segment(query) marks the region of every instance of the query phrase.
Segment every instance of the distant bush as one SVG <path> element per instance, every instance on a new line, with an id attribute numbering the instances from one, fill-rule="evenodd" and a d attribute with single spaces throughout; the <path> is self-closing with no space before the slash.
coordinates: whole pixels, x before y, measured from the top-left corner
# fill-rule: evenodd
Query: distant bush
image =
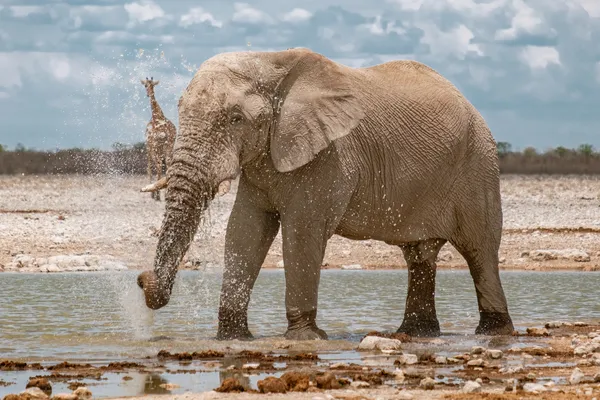
<path id="1" fill-rule="evenodd" d="M 144 141 L 130 145 L 118 143 L 113 144 L 111 151 L 75 148 L 55 151 L 39 151 L 25 148 L 24 144 L 18 144 L 13 151 L 0 145 L 0 174 L 127 174 L 146 174 L 146 151 Z M 583 144 L 574 149 L 569 149 L 561 146 L 541 152 L 532 147 L 526 148 L 522 151 L 513 151 L 511 143 L 503 142 L 498 142 L 497 149 L 499 157 L 501 173 L 520 174 L 600 174 L 600 154 L 591 144 Z"/>

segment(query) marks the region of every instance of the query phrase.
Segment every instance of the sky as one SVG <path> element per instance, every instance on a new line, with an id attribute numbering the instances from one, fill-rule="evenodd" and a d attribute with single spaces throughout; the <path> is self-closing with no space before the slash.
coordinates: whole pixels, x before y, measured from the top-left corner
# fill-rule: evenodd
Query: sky
<path id="1" fill-rule="evenodd" d="M 485 117 L 496 140 L 510 142 L 516 150 L 531 146 L 542 150 L 557 146 L 576 147 L 585 142 L 600 148 L 600 0 L 258 0 L 246 3 L 223 0 L 0 0 L 0 144 L 13 148 L 19 143 L 31 148 L 50 149 L 73 147 L 109 149 L 114 142 L 131 143 L 143 141 L 145 126 L 150 118 L 149 101 L 139 80 L 148 76 L 160 81 L 155 94 L 167 117 L 177 124 L 177 101 L 201 62 L 221 52 L 281 50 L 291 47 L 307 47 L 347 66 L 362 67 L 398 59 L 415 59 L 432 67 L 454 83 Z"/>

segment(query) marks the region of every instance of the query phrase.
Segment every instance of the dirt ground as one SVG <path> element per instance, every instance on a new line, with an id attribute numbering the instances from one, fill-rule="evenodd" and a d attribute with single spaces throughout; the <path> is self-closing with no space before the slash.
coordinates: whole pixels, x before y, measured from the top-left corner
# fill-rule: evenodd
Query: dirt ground
<path id="1" fill-rule="evenodd" d="M 139 189 L 149 183 L 144 176 L 0 176 L 0 265 L 8 265 L 18 253 L 22 253 L 37 257 L 76 254 L 110 255 L 123 262 L 131 269 L 148 269 L 151 265 L 164 210 L 164 201 L 154 202 L 147 193 L 140 193 Z M 600 269 L 600 177 L 566 176 L 543 177 L 539 176 L 507 176 L 502 177 L 501 187 L 503 199 L 504 229 L 500 255 L 502 269 L 519 269 L 542 270 L 566 269 L 591 271 Z M 206 222 L 200 229 L 184 262 L 188 268 L 203 268 L 222 264 L 225 228 L 238 185 L 234 182 L 231 192 L 213 202 Z M 337 268 L 345 265 L 360 264 L 363 269 L 406 267 L 400 249 L 375 241 L 353 241 L 335 236 L 329 242 L 323 268 Z M 466 262 L 448 243 L 440 253 L 438 264 L 439 268 L 466 268 Z M 281 266 L 281 242 L 279 234 L 263 267 L 269 268 Z"/>

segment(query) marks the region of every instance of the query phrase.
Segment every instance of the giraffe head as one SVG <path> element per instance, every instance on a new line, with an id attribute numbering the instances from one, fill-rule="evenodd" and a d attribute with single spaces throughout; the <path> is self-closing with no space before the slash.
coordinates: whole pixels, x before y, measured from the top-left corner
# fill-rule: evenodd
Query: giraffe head
<path id="1" fill-rule="evenodd" d="M 160 81 L 154 81 L 152 76 L 149 80 L 147 76 L 146 78 L 147 79 L 139 81 L 146 87 L 147 96 L 150 97 L 154 95 L 154 86 L 158 85 Z"/>

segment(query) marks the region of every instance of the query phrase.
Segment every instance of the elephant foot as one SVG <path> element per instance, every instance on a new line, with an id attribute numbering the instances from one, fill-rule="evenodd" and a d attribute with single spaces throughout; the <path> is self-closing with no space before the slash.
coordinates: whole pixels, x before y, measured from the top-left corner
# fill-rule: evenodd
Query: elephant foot
<path id="1" fill-rule="evenodd" d="M 437 318 L 417 318 L 413 317 L 409 319 L 404 319 L 400 327 L 398 328 L 397 333 L 404 333 L 414 337 L 438 337 L 441 333 L 439 323 Z"/>
<path id="2" fill-rule="evenodd" d="M 219 320 L 217 336 L 217 340 L 252 340 L 253 336 L 249 330 L 247 322 L 247 314 L 236 311 L 226 308 L 221 308 L 219 311 Z"/>
<path id="3" fill-rule="evenodd" d="M 478 326 L 475 331 L 476 334 L 491 335 L 510 335 L 514 332 L 514 327 L 511 319 L 508 313 L 492 312 L 480 312 L 480 321 Z"/>
<path id="4" fill-rule="evenodd" d="M 315 326 L 298 329 L 288 329 L 284 336 L 288 340 L 327 340 L 328 337 L 325 331 L 319 328 L 315 324 Z"/>
<path id="5" fill-rule="evenodd" d="M 217 335 L 217 340 L 236 340 L 249 341 L 255 339 L 251 333 L 248 329 L 242 330 L 231 331 L 231 330 L 227 331 L 219 329 Z"/>
<path id="6" fill-rule="evenodd" d="M 317 311 L 313 310 L 308 312 L 300 313 L 287 313 L 288 324 L 288 328 L 284 336 L 287 340 L 327 340 L 328 337 L 325 331 L 317 327 L 315 320 Z"/>

